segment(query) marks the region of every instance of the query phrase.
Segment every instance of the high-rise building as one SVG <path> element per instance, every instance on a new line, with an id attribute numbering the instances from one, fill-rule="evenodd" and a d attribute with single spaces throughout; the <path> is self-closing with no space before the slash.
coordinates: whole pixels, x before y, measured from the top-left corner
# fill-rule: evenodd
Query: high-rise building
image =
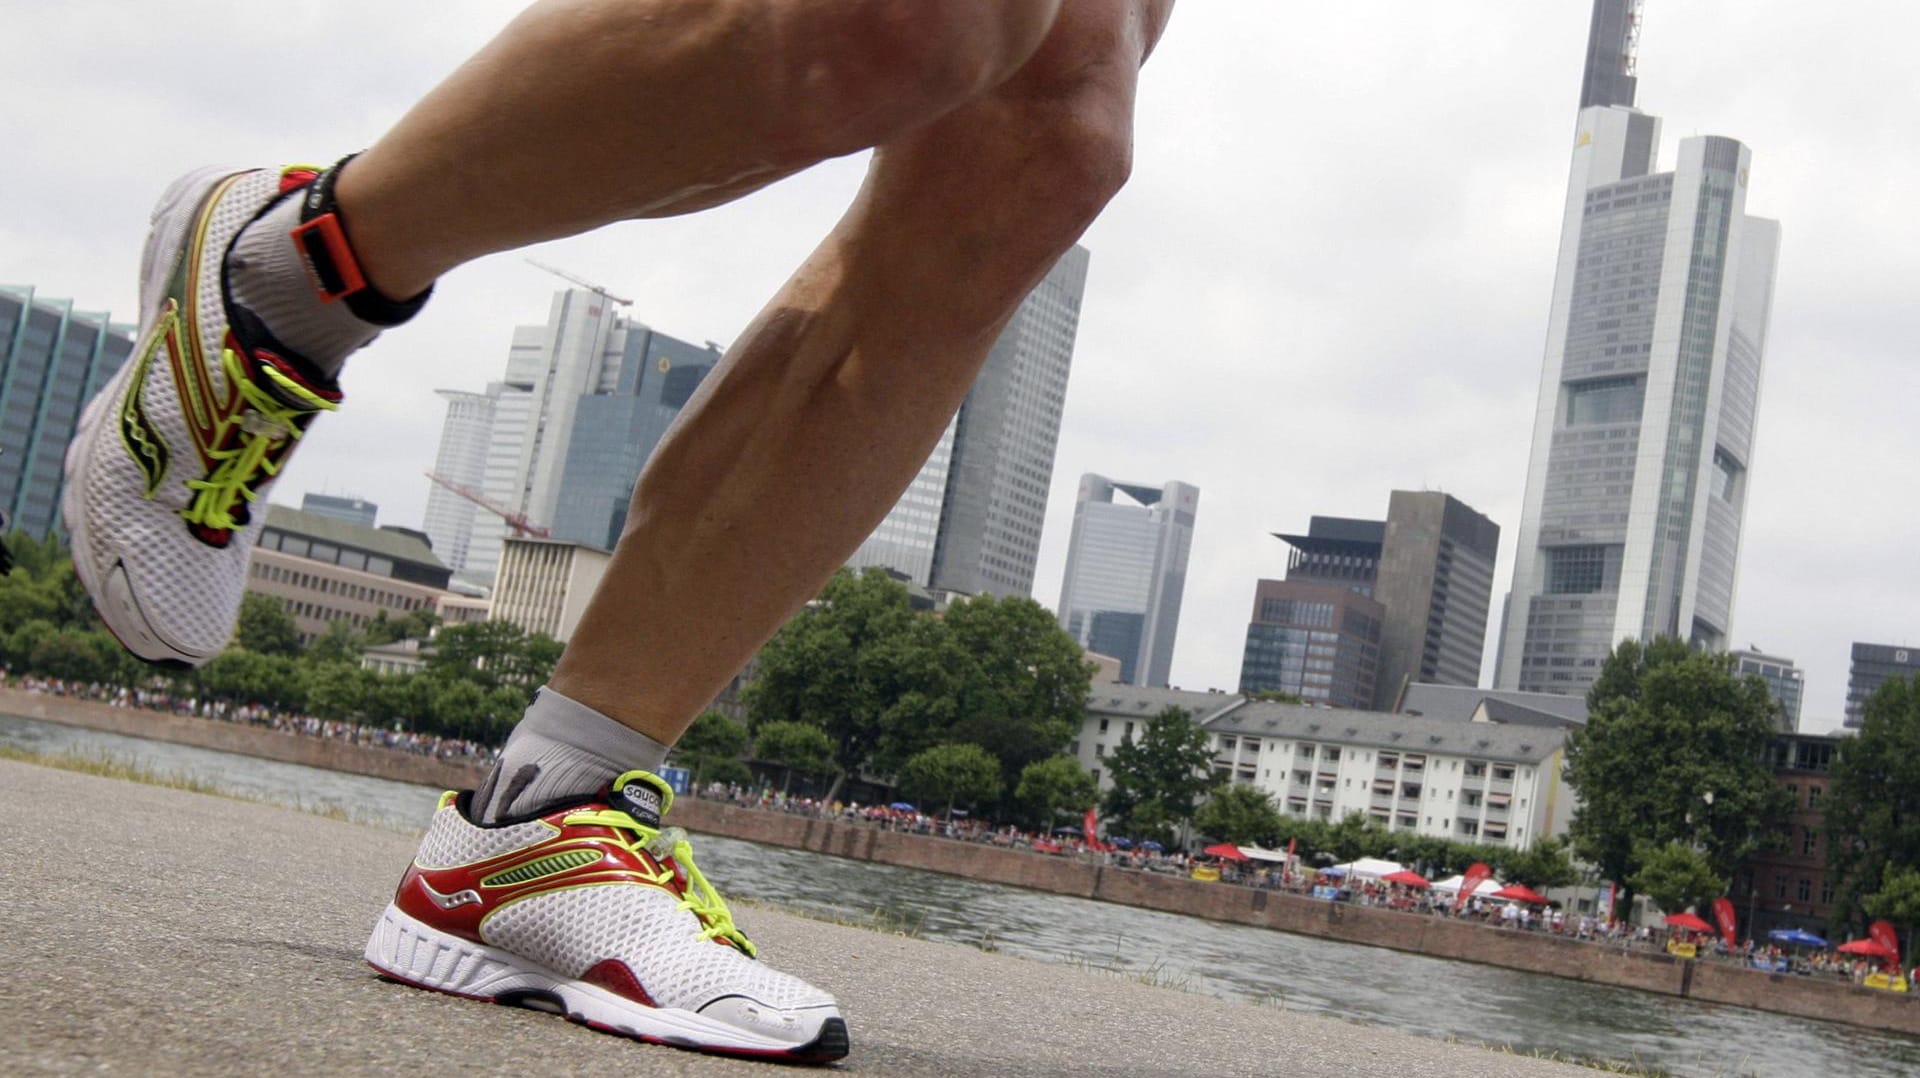
<path id="1" fill-rule="evenodd" d="M 1564 214 L 1513 581 L 1500 651 L 1499 687 L 1574 694 L 1586 691 L 1617 640 L 1670 635 L 1719 651 L 1728 638 L 1779 235 L 1778 224 L 1745 213 L 1751 153 L 1740 142 L 1716 135 L 1682 138 L 1673 168 L 1656 172 L 1659 120 L 1634 108 L 1633 46 L 1637 33 L 1637 0 L 1596 0 Z"/>
<path id="2" fill-rule="evenodd" d="M 496 405 L 505 386 L 495 382 L 483 393 L 441 389 L 437 394 L 448 402 L 433 473 L 449 483 L 475 493 L 483 490 Z M 482 508 L 472 500 L 437 482 L 429 486 L 423 527 L 435 552 L 455 573 L 455 579 L 469 586 L 490 587 L 491 572 L 468 574 L 469 551 Z"/>
<path id="3" fill-rule="evenodd" d="M 1084 474 L 1080 483 L 1058 612 L 1062 627 L 1088 650 L 1120 660 L 1120 682 L 1161 688 L 1168 684 L 1199 494 L 1198 488 L 1175 480 L 1158 487 L 1113 481 L 1095 474 Z"/>
<path id="4" fill-rule="evenodd" d="M 1308 703 L 1349 708 L 1370 707 L 1376 691 L 1381 623 L 1387 615 L 1384 606 L 1353 588 L 1339 584 L 1297 580 L 1290 577 L 1286 581 L 1258 580 L 1244 651 L 1239 688 L 1240 693 L 1280 692 L 1291 694 Z"/>
<path id="5" fill-rule="evenodd" d="M 75 311 L 70 300 L 37 299 L 33 287 L 0 285 L 0 513 L 8 527 L 43 537 L 62 529 L 60 510 L 66 447 L 73 438 L 82 406 L 117 372 L 133 350 L 135 327 L 111 322 L 107 314 Z"/>
<path id="6" fill-rule="evenodd" d="M 1759 676 L 1766 684 L 1770 694 L 1780 707 L 1779 728 L 1782 733 L 1794 733 L 1798 728 L 1802 706 L 1803 672 L 1791 659 L 1768 655 L 1755 648 L 1732 651 L 1736 674 Z"/>
<path id="7" fill-rule="evenodd" d="M 369 528 L 375 527 L 378 510 L 377 504 L 361 498 L 313 493 L 305 493 L 300 508 L 304 512 L 337 519 Z"/>
<path id="8" fill-rule="evenodd" d="M 1479 683 L 1500 530 L 1494 522 L 1451 496 L 1441 492 L 1392 491 L 1373 595 L 1387 610 L 1381 633 L 1379 667 L 1374 707 L 1390 711 L 1404 686 L 1411 683 L 1475 686 Z"/>
<path id="9" fill-rule="evenodd" d="M 503 513 L 517 514 L 556 537 L 609 547 L 624 526 L 626 504 L 642 465 L 694 388 L 721 358 L 717 345 L 697 346 L 673 339 L 617 312 L 616 301 L 601 291 L 578 287 L 555 294 L 546 324 L 515 327 L 504 377 L 481 393 L 441 391 L 450 404 L 435 468 L 437 475 L 486 499 L 489 509 L 436 483 L 429 491 L 427 531 L 463 583 L 492 586 L 509 527 Z"/>
<path id="10" fill-rule="evenodd" d="M 938 590 L 968 594 L 1030 595 L 1089 258 L 1086 248 L 1075 245 L 1025 299 L 994 345 L 982 370 L 954 418 L 907 491 L 848 563 L 853 567 L 882 566 L 907 574 L 914 582 Z"/>
<path id="11" fill-rule="evenodd" d="M 693 345 L 634 322 L 624 329 L 624 351 L 616 381 L 609 390 L 581 397 L 575 409 L 575 427 L 568 446 L 551 528 L 554 538 L 611 550 L 624 529 L 631 496 L 644 465 L 694 391 L 723 358 L 717 344 Z"/>
<path id="12" fill-rule="evenodd" d="M 1363 596 L 1373 597 L 1386 531 L 1385 522 L 1314 515 L 1305 535 L 1275 533 L 1275 537 L 1287 543 L 1291 549 L 1285 580 L 1291 582 L 1319 583 L 1348 588 Z"/>
<path id="13" fill-rule="evenodd" d="M 1920 677 L 1920 648 L 1855 642 L 1852 646 L 1844 725 L 1856 729 L 1863 725 L 1865 701 L 1888 679 L 1903 677 Z"/>

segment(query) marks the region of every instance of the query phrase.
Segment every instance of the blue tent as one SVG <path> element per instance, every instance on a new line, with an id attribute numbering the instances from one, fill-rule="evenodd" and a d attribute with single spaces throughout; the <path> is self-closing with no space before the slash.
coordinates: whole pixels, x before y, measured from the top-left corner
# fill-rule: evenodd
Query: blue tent
<path id="1" fill-rule="evenodd" d="M 1825 948 L 1829 942 L 1818 936 L 1798 928 L 1778 929 L 1769 933 L 1769 938 L 1776 942 L 1791 945 Z"/>
<path id="2" fill-rule="evenodd" d="M 889 807 L 894 810 L 907 812 L 916 811 L 916 807 L 910 803 L 901 801 L 892 803 Z"/>
<path id="3" fill-rule="evenodd" d="M 1164 852 L 1164 846 L 1156 841 L 1148 840 L 1139 843 L 1140 848 L 1156 852 Z"/>
<path id="4" fill-rule="evenodd" d="M 1108 840 L 1110 844 L 1118 848 L 1123 849 L 1131 848 L 1134 844 L 1130 838 L 1124 837 L 1113 837 Z"/>

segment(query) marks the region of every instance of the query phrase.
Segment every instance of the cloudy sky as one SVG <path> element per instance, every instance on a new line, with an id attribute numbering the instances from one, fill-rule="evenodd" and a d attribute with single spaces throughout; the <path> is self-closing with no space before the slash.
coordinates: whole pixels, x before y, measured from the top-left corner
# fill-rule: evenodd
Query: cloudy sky
<path id="1" fill-rule="evenodd" d="M 1511 570 L 1589 9 L 1587 0 L 1309 4 L 1272 0 L 1185 0 L 1144 80 L 1134 181 L 1085 238 L 1093 256 L 1035 594 L 1057 603 L 1076 478 L 1086 470 L 1153 484 L 1177 477 L 1203 490 L 1173 680 L 1184 688 L 1234 687 L 1255 580 L 1283 574 L 1285 549 L 1269 533 L 1304 527 L 1310 514 L 1383 517 L 1391 488 L 1445 489 L 1502 525 L 1501 591 Z M 1646 0 L 1638 105 L 1664 120 L 1662 168 L 1680 136 L 1721 133 L 1754 148 L 1748 212 L 1781 220 L 1784 229 L 1733 636 L 1797 660 L 1807 672 L 1806 727 L 1820 731 L 1839 721 L 1851 640 L 1920 644 L 1920 517 L 1907 469 L 1920 459 L 1913 360 L 1920 337 L 1920 232 L 1910 106 L 1920 95 L 1912 50 L 1920 9 L 1891 0 L 1822 5 L 1766 0 Z M 201 164 L 327 160 L 367 144 L 519 7 L 511 0 L 452 0 L 427 6 L 353 0 L 0 1 L 7 52 L 0 88 L 0 278 L 126 318 L 135 310 L 137 255 L 151 201 L 174 175 Z M 441 416 L 436 387 L 478 388 L 502 369 L 513 324 L 542 322 L 555 281 L 511 254 L 456 270 L 418 322 L 357 357 L 344 376 L 349 408 L 319 427 L 274 498 L 294 505 L 305 490 L 362 495 L 380 503 L 382 523 L 419 525 Z M 634 316 L 682 339 L 729 341 L 843 209 L 864 166 L 859 158 L 830 163 L 732 206 L 693 218 L 618 226 L 530 252 L 635 299 Z"/>

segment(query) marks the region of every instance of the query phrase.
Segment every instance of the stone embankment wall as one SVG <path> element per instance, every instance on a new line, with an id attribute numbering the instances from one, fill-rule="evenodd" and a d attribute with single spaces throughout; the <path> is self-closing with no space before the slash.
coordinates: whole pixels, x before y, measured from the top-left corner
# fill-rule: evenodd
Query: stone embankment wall
<path id="1" fill-rule="evenodd" d="M 1720 963 L 1679 960 L 1667 955 L 1380 908 L 1314 900 L 1300 895 L 1204 882 L 1005 849 L 687 798 L 675 803 L 675 822 L 691 830 L 862 860 L 924 869 L 1039 890 L 1461 961 L 1920 1035 L 1920 1000 L 1831 981 L 1757 971 Z"/>
<path id="2" fill-rule="evenodd" d="M 1210 919 L 1695 999 L 1920 1035 L 1920 1000 L 1828 981 L 1777 974 L 1476 924 L 1090 863 L 710 801 L 684 797 L 675 804 L 672 821 L 692 831 Z M 395 751 L 221 722 L 125 708 L 0 688 L 1 713 L 443 788 L 475 786 L 481 770 Z"/>

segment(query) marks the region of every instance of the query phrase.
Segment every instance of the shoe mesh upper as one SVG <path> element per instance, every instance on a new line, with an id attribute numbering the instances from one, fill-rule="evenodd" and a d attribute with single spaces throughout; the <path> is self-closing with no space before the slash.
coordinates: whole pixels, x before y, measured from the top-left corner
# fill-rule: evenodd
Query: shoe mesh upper
<path id="1" fill-rule="evenodd" d="M 509 904 L 487 918 L 480 931 L 487 942 L 528 958 L 556 972 L 576 978 L 601 961 L 613 957 L 625 962 L 658 1005 L 694 1011 L 723 996 L 742 995 L 777 1010 L 833 1005 L 832 997 L 794 977 L 771 969 L 728 946 L 699 937 L 700 924 L 693 913 L 679 909 L 677 899 L 658 888 L 636 884 L 607 884 L 548 892 Z"/>
<path id="2" fill-rule="evenodd" d="M 467 822 L 456 807 L 449 806 L 437 811 L 415 859 L 421 868 L 443 868 L 473 863 L 548 839 L 556 833 L 552 827 L 539 820 L 498 828 L 482 828 Z"/>

